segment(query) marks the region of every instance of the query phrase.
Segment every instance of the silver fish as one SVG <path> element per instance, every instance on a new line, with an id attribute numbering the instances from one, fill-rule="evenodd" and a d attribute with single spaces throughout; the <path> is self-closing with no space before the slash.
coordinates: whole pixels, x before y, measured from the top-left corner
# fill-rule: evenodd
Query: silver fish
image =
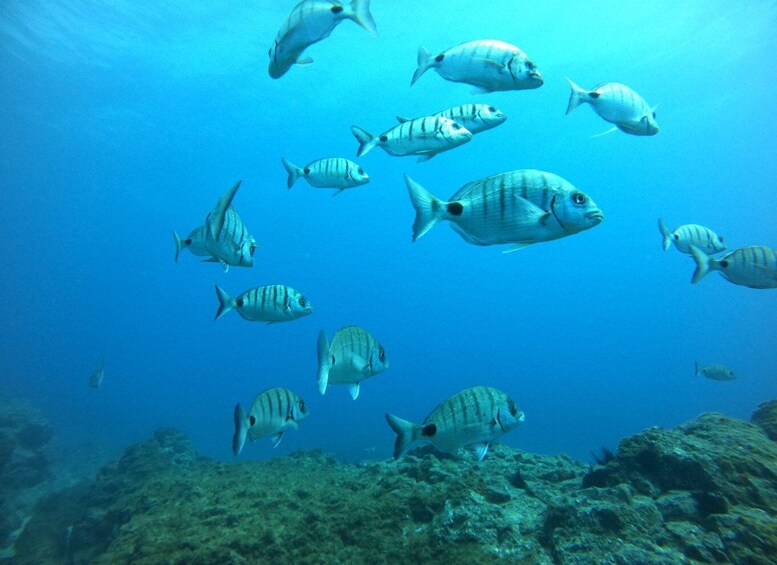
<path id="1" fill-rule="evenodd" d="M 283 387 L 273 387 L 259 394 L 255 399 L 247 416 L 239 402 L 235 408 L 234 413 L 235 431 L 233 437 L 232 448 L 235 456 L 240 455 L 247 436 L 252 442 L 262 437 L 271 435 L 274 448 L 281 442 L 284 432 L 289 429 L 296 429 L 299 422 L 307 416 L 309 411 L 304 401 L 292 391 Z"/>
<path id="2" fill-rule="evenodd" d="M 513 243 L 507 251 L 513 251 L 534 243 L 562 238 L 596 226 L 603 220 L 603 214 L 591 198 L 564 179 L 554 174 L 530 169 L 524 169 L 498 174 L 466 184 L 446 202 L 438 199 L 405 174 L 405 180 L 416 215 L 413 227 L 414 242 L 441 220 L 450 221 L 453 228 L 468 242 L 477 245 Z"/>
<path id="3" fill-rule="evenodd" d="M 597 85 L 592 91 L 586 91 L 567 78 L 571 88 L 571 92 L 566 114 L 568 114 L 580 105 L 586 103 L 590 104 L 596 113 L 605 120 L 616 125 L 601 136 L 617 129 L 629 134 L 641 136 L 652 136 L 659 132 L 659 127 L 656 121 L 656 107 L 650 107 L 644 99 L 632 89 L 625 85 L 613 82 L 607 82 Z"/>
<path id="4" fill-rule="evenodd" d="M 471 132 L 473 135 L 495 127 L 505 122 L 507 118 L 507 114 L 492 105 L 484 104 L 463 104 L 432 114 L 431 117 L 446 117 L 461 125 Z M 397 116 L 397 119 L 401 124 L 411 120 L 401 116 Z"/>
<path id="5" fill-rule="evenodd" d="M 339 157 L 335 158 L 326 158 L 313 161 L 302 168 L 295 165 L 283 157 L 282 163 L 288 174 L 287 187 L 291 188 L 299 177 L 303 177 L 311 186 L 319 188 L 335 188 L 339 190 L 333 194 L 336 195 L 346 189 L 362 185 L 368 183 L 370 179 L 368 175 L 361 166 L 345 158 Z"/>
<path id="6" fill-rule="evenodd" d="M 718 364 L 713 364 L 702 367 L 697 361 L 695 364 L 695 376 L 704 376 L 710 379 L 723 381 L 736 379 L 736 374 L 726 366 Z"/>
<path id="7" fill-rule="evenodd" d="M 103 382 L 104 378 L 104 359 L 101 359 L 97 366 L 91 374 L 89 378 L 89 386 L 93 388 L 100 388 Z"/>
<path id="8" fill-rule="evenodd" d="M 214 319 L 218 319 L 233 308 L 245 319 L 251 321 L 262 321 L 270 323 L 296 320 L 312 313 L 313 309 L 309 301 L 298 291 L 285 285 L 276 284 L 257 287 L 247 290 L 234 299 L 216 284 L 215 290 L 220 304 Z"/>
<path id="9" fill-rule="evenodd" d="M 719 271 L 723 277 L 735 284 L 760 289 L 777 288 L 777 250 L 762 246 L 750 246 L 733 250 L 718 259 L 713 258 L 691 244 L 690 250 L 697 266 L 691 280 L 692 284 L 696 284 L 711 271 Z"/>
<path id="10" fill-rule="evenodd" d="M 199 226 L 192 231 L 186 239 L 182 239 L 174 230 L 174 236 L 176 247 L 175 260 L 177 263 L 180 253 L 183 249 L 187 249 L 193 254 L 197 256 L 211 256 L 206 247 L 204 226 Z"/>
<path id="11" fill-rule="evenodd" d="M 503 435 L 514 429 L 525 420 L 525 415 L 508 395 L 496 388 L 484 386 L 475 386 L 461 391 L 439 404 L 426 418 L 422 424 L 415 424 L 387 413 L 385 417 L 392 430 L 397 434 L 394 451 L 395 460 L 408 452 L 412 444 L 419 440 L 427 441 L 442 451 L 451 452 L 466 446 L 475 445 L 479 461 L 484 458 L 490 445 Z"/>
<path id="12" fill-rule="evenodd" d="M 477 87 L 476 92 L 485 92 L 530 89 L 536 89 L 543 85 L 543 78 L 536 66 L 521 49 L 508 43 L 496 40 L 474 40 L 451 48 L 435 56 L 423 47 L 419 48 L 417 59 L 418 66 L 411 80 L 411 87 L 429 68 L 434 68 L 436 72 L 446 80 L 471 84 Z"/>
<path id="13" fill-rule="evenodd" d="M 285 74 L 293 64 L 308 64 L 314 62 L 309 58 L 301 58 L 301 54 L 309 46 L 328 37 L 337 25 L 346 19 L 350 19 L 371 33 L 376 33 L 376 26 L 369 9 L 370 0 L 351 0 L 349 7 L 336 0 L 304 0 L 295 6 L 276 35 L 273 45 L 267 53 L 270 59 L 268 71 L 270 76 L 276 80 Z"/>
<path id="14" fill-rule="evenodd" d="M 437 116 L 427 116 L 406 121 L 376 136 L 356 126 L 352 126 L 352 132 L 359 143 L 358 156 L 362 156 L 376 146 L 380 147 L 389 154 L 393 156 L 419 155 L 418 162 L 429 160 L 440 152 L 450 150 L 471 140 L 473 134 L 461 125 L 445 117 Z"/>
<path id="15" fill-rule="evenodd" d="M 226 271 L 230 265 L 253 267 L 253 255 L 257 246 L 257 242 L 249 232 L 241 218 L 231 205 L 233 199 L 241 183 L 239 181 L 220 198 L 215 207 L 206 218 L 204 227 L 205 233 L 205 245 L 208 252 L 212 257 L 204 261 L 211 262 L 220 262 Z"/>
<path id="16" fill-rule="evenodd" d="M 727 248 L 722 237 L 719 236 L 709 228 L 696 224 L 687 224 L 677 227 L 674 231 L 670 231 L 660 217 L 658 223 L 659 229 L 663 237 L 663 248 L 666 252 L 673 242 L 677 249 L 683 253 L 690 254 L 690 244 L 709 254 L 715 254 L 726 250 Z"/>
<path id="17" fill-rule="evenodd" d="M 360 382 L 377 374 L 388 368 L 389 364 L 384 348 L 372 335 L 362 328 L 355 326 L 348 326 L 336 331 L 330 344 L 324 330 L 320 332 L 317 345 L 318 363 L 318 381 L 319 391 L 323 396 L 329 384 L 348 384 L 351 396 L 354 400 L 358 397 L 360 389 Z"/>

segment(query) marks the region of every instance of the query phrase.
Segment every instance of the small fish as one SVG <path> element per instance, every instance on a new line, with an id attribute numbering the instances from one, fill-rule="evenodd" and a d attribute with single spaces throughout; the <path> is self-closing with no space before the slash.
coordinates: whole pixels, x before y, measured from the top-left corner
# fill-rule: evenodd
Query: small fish
<path id="1" fill-rule="evenodd" d="M 691 280 L 691 284 L 696 284 L 711 271 L 719 271 L 723 277 L 735 284 L 758 289 L 777 288 L 777 250 L 762 246 L 752 246 L 736 249 L 717 259 L 711 257 L 692 244 L 689 247 L 697 266 Z"/>
<path id="2" fill-rule="evenodd" d="M 309 301 L 298 291 L 288 286 L 278 284 L 256 287 L 242 293 L 235 299 L 231 298 L 226 292 L 217 285 L 215 287 L 219 305 L 215 318 L 218 319 L 233 308 L 245 319 L 251 321 L 262 321 L 270 323 L 292 321 L 311 314 L 313 309 Z"/>
<path id="3" fill-rule="evenodd" d="M 658 223 L 659 229 L 663 237 L 663 249 L 667 251 L 673 242 L 677 249 L 683 253 L 690 254 L 690 245 L 693 245 L 706 253 L 713 254 L 725 251 L 727 248 L 722 237 L 719 236 L 709 228 L 695 224 L 687 224 L 677 227 L 673 232 L 668 229 L 660 217 Z"/>
<path id="4" fill-rule="evenodd" d="M 329 384 L 348 384 L 351 396 L 354 400 L 358 397 L 360 389 L 360 382 L 377 374 L 388 368 L 389 364 L 384 348 L 374 337 L 365 330 L 356 326 L 348 326 L 336 331 L 330 344 L 324 330 L 320 332 L 317 345 L 318 361 L 318 381 L 319 391 L 323 396 Z"/>
<path id="5" fill-rule="evenodd" d="M 380 147 L 390 155 L 396 156 L 419 155 L 418 162 L 429 160 L 440 152 L 450 150 L 471 140 L 473 134 L 460 124 L 445 117 L 437 116 L 428 116 L 405 121 L 376 136 L 356 126 L 352 126 L 352 132 L 359 143 L 358 156 L 363 156 L 376 146 Z"/>
<path id="6" fill-rule="evenodd" d="M 234 409 L 235 432 L 233 436 L 232 448 L 235 456 L 240 455 L 247 436 L 252 442 L 262 437 L 272 436 L 273 447 L 277 447 L 281 441 L 285 431 L 289 429 L 296 429 L 299 422 L 307 416 L 309 411 L 304 401 L 292 391 L 283 387 L 273 387 L 259 394 L 255 399 L 247 416 L 239 402 Z"/>
<path id="7" fill-rule="evenodd" d="M 723 381 L 736 379 L 736 374 L 730 369 L 723 365 L 717 364 L 713 364 L 702 367 L 697 361 L 695 364 L 695 376 L 699 377 L 703 375 L 709 379 Z"/>
<path id="8" fill-rule="evenodd" d="M 458 45 L 435 56 L 423 47 L 419 48 L 417 59 L 418 66 L 411 80 L 411 87 L 429 68 L 434 68 L 439 75 L 448 81 L 466 83 L 477 87 L 475 92 L 487 92 L 512 90 L 535 89 L 543 85 L 543 78 L 536 66 L 521 49 L 506 42 L 494 40 L 475 40 Z"/>
<path id="9" fill-rule="evenodd" d="M 206 247 L 204 226 L 199 226 L 193 230 L 186 239 L 182 239 L 174 230 L 174 237 L 176 245 L 175 261 L 177 262 L 179 257 L 180 252 L 184 249 L 188 249 L 193 254 L 197 256 L 211 256 Z"/>
<path id="10" fill-rule="evenodd" d="M 287 186 L 290 190 L 299 177 L 303 177 L 311 186 L 319 188 L 335 188 L 339 190 L 333 194 L 336 195 L 346 189 L 362 185 L 368 183 L 370 179 L 368 175 L 361 166 L 347 159 L 340 157 L 336 158 L 327 158 L 316 160 L 301 168 L 282 157 L 282 163 L 288 173 Z"/>
<path id="11" fill-rule="evenodd" d="M 371 33 L 376 33 L 376 26 L 369 9 L 370 0 L 352 0 L 347 7 L 337 0 L 303 0 L 295 6 L 276 35 L 273 46 L 267 52 L 270 59 L 268 71 L 270 76 L 276 80 L 285 74 L 293 64 L 308 64 L 314 62 L 309 58 L 301 58 L 302 52 L 311 45 L 328 37 L 337 25 L 346 19 L 350 19 Z"/>
<path id="12" fill-rule="evenodd" d="M 484 458 L 490 445 L 503 435 L 517 427 L 524 421 L 525 416 L 512 399 L 503 392 L 493 387 L 475 386 L 461 391 L 439 404 L 420 425 L 409 422 L 387 413 L 385 417 L 392 430 L 397 434 L 393 458 L 397 459 L 407 453 L 412 444 L 419 440 L 427 441 L 442 451 L 451 452 L 466 446 L 475 445 L 479 461 Z"/>
<path id="13" fill-rule="evenodd" d="M 498 174 L 466 184 L 446 202 L 438 199 L 405 174 L 405 180 L 416 215 L 413 227 L 414 242 L 441 220 L 450 221 L 453 228 L 466 241 L 476 245 L 513 244 L 507 251 L 513 251 L 534 243 L 562 238 L 596 226 L 603 220 L 603 214 L 591 198 L 564 179 L 554 174 L 536 170 L 526 169 Z"/>
<path id="14" fill-rule="evenodd" d="M 613 82 L 607 82 L 599 84 L 591 91 L 587 91 L 578 86 L 572 80 L 567 79 L 571 87 L 571 92 L 566 114 L 571 112 L 580 105 L 584 103 L 590 104 L 596 113 L 605 120 L 616 125 L 612 129 L 598 135 L 603 135 L 619 129 L 625 133 L 641 136 L 651 136 L 658 133 L 659 127 L 656 121 L 656 106 L 650 107 L 642 97 L 626 85 Z"/>
<path id="15" fill-rule="evenodd" d="M 466 128 L 474 135 L 495 127 L 505 122 L 508 115 L 492 105 L 484 104 L 464 104 L 432 114 L 431 117 L 444 117 L 450 119 Z M 397 119 L 401 124 L 411 120 L 401 116 L 397 116 Z"/>
<path id="16" fill-rule="evenodd" d="M 238 213 L 232 208 L 231 203 L 242 181 L 238 181 L 218 201 L 215 208 L 206 217 L 204 228 L 205 234 L 205 245 L 208 252 L 212 257 L 203 261 L 210 262 L 220 262 L 227 272 L 229 265 L 253 267 L 253 255 L 257 247 L 257 242 L 249 232 Z"/>
<path id="17" fill-rule="evenodd" d="M 89 386 L 93 388 L 100 388 L 103 382 L 104 378 L 104 359 L 101 359 L 98 365 L 91 374 L 89 378 Z"/>

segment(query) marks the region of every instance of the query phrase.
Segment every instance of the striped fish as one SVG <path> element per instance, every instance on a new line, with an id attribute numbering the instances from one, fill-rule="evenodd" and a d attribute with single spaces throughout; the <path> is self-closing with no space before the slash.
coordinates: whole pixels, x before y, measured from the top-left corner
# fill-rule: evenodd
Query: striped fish
<path id="1" fill-rule="evenodd" d="M 286 285 L 275 284 L 257 287 L 247 290 L 234 299 L 216 284 L 215 288 L 219 304 L 215 319 L 218 319 L 233 308 L 245 319 L 251 321 L 262 321 L 270 323 L 296 320 L 312 313 L 313 309 L 309 301 L 298 291 Z"/>
<path id="2" fill-rule="evenodd" d="M 719 271 L 723 277 L 735 284 L 759 289 L 772 288 L 777 288 L 777 250 L 763 246 L 752 246 L 736 249 L 717 259 L 711 257 L 693 245 L 690 245 L 690 250 L 697 266 L 691 280 L 692 284 L 696 284 L 711 271 Z"/>
<path id="3" fill-rule="evenodd" d="M 302 168 L 298 167 L 283 157 L 282 163 L 288 173 L 287 186 L 290 189 L 299 177 L 303 177 L 311 186 L 319 188 L 335 188 L 339 190 L 333 194 L 336 195 L 348 188 L 359 186 L 368 183 L 370 179 L 368 174 L 357 164 L 345 158 L 339 157 L 335 158 L 326 158 L 314 161 Z"/>
<path id="4" fill-rule="evenodd" d="M 98 365 L 95 369 L 91 374 L 89 380 L 89 386 L 93 388 L 100 388 L 103 382 L 104 378 L 104 359 L 101 359 Z"/>
<path id="5" fill-rule="evenodd" d="M 406 121 L 376 136 L 356 126 L 352 126 L 352 132 L 359 143 L 358 156 L 362 156 L 376 146 L 380 147 L 389 154 L 393 156 L 419 155 L 418 162 L 429 160 L 439 153 L 456 147 L 471 140 L 473 134 L 461 125 L 448 118 L 440 116 L 427 116 Z"/>
<path id="6" fill-rule="evenodd" d="M 370 0 L 351 0 L 349 7 L 336 0 L 303 0 L 295 6 L 276 35 L 273 45 L 267 53 L 270 59 L 268 71 L 270 76 L 276 80 L 285 74 L 293 64 L 306 64 L 314 62 L 309 58 L 301 58 L 303 51 L 311 45 L 328 37 L 337 25 L 346 19 L 350 19 L 371 33 L 376 33 L 376 26 L 369 9 Z"/>
<path id="7" fill-rule="evenodd" d="M 464 104 L 441 111 L 431 115 L 431 117 L 444 117 L 452 120 L 469 130 L 473 135 L 495 127 L 503 123 L 507 118 L 507 114 L 503 112 L 494 106 L 486 104 Z M 411 120 L 401 116 L 397 116 L 397 120 L 401 123 Z"/>
<path id="8" fill-rule="evenodd" d="M 568 114 L 580 105 L 586 103 L 590 104 L 596 113 L 606 121 L 615 124 L 613 128 L 599 135 L 603 135 L 619 129 L 624 132 L 632 135 L 647 136 L 655 135 L 660 130 L 656 120 L 655 106 L 651 108 L 643 98 L 629 87 L 620 83 L 610 82 L 601 83 L 590 91 L 584 90 L 571 80 L 567 79 L 571 87 L 571 92 L 566 114 Z"/>
<path id="9" fill-rule="evenodd" d="M 487 92 L 512 90 L 535 89 L 543 85 L 543 78 L 536 66 L 521 49 L 508 43 L 495 40 L 475 40 L 458 45 L 435 56 L 423 47 L 419 48 L 417 59 L 418 66 L 411 80 L 411 87 L 429 68 L 434 68 L 439 75 L 448 81 L 466 83 L 477 87 L 475 92 Z"/>
<path id="10" fill-rule="evenodd" d="M 177 263 L 180 253 L 183 249 L 187 249 L 193 254 L 197 256 L 209 256 L 210 254 L 206 247 L 204 226 L 200 226 L 191 231 L 191 232 L 186 239 L 182 239 L 174 230 L 174 236 L 176 247 L 175 260 Z"/>
<path id="11" fill-rule="evenodd" d="M 677 249 L 683 253 L 690 254 L 690 244 L 709 254 L 715 254 L 726 250 L 727 248 L 722 237 L 719 236 L 709 228 L 696 224 L 687 224 L 677 227 L 674 231 L 670 231 L 660 217 L 658 223 L 659 229 L 663 237 L 663 248 L 666 252 L 673 242 Z"/>
<path id="12" fill-rule="evenodd" d="M 273 447 L 277 447 L 287 429 L 296 429 L 299 422 L 307 416 L 309 411 L 304 401 L 292 391 L 283 387 L 273 387 L 259 394 L 255 399 L 247 416 L 239 402 L 235 407 L 234 414 L 235 429 L 232 446 L 234 455 L 240 455 L 247 436 L 252 442 L 262 437 L 272 436 Z"/>
<path id="13" fill-rule="evenodd" d="M 419 440 L 427 441 L 442 451 L 451 452 L 466 446 L 475 445 L 479 460 L 483 459 L 492 443 L 506 433 L 516 428 L 525 418 L 524 414 L 510 397 L 496 388 L 484 386 L 475 386 L 461 391 L 439 404 L 420 425 L 409 422 L 387 413 L 386 418 L 391 428 L 397 435 L 394 451 L 395 460 L 408 452 L 412 444 Z"/>
<path id="14" fill-rule="evenodd" d="M 257 246 L 256 240 L 251 235 L 237 212 L 232 208 L 231 203 L 241 183 L 239 180 L 233 187 L 219 199 L 215 208 L 207 215 L 204 227 L 205 233 L 205 245 L 208 252 L 212 257 L 204 261 L 211 262 L 220 262 L 226 271 L 230 265 L 253 267 L 253 255 Z"/>
<path id="15" fill-rule="evenodd" d="M 414 242 L 441 220 L 450 221 L 453 228 L 466 241 L 475 245 L 514 244 L 506 251 L 513 251 L 534 243 L 562 238 L 596 226 L 603 220 L 603 214 L 591 198 L 564 179 L 554 174 L 536 170 L 526 169 L 498 174 L 466 184 L 446 202 L 438 199 L 405 174 L 409 195 L 416 212 L 413 230 Z"/>
<path id="16" fill-rule="evenodd" d="M 697 361 L 695 364 L 695 376 L 699 377 L 703 375 L 709 379 L 723 381 L 736 379 L 736 375 L 733 371 L 724 365 L 717 364 L 713 364 L 702 367 Z"/>
<path id="17" fill-rule="evenodd" d="M 348 384 L 351 396 L 354 400 L 358 397 L 360 389 L 360 382 L 377 374 L 388 368 L 389 364 L 384 348 L 372 335 L 362 328 L 355 326 L 348 326 L 336 331 L 330 344 L 327 339 L 325 331 L 320 332 L 317 345 L 318 363 L 318 381 L 319 391 L 323 396 L 329 384 Z"/>

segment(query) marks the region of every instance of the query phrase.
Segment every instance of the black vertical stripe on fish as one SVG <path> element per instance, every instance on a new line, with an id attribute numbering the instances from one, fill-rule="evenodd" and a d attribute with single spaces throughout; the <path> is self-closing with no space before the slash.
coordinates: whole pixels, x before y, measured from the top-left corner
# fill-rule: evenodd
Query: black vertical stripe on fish
<path id="1" fill-rule="evenodd" d="M 541 198 L 540 208 L 544 211 L 548 211 L 549 200 L 549 196 L 551 191 L 549 188 L 548 179 L 546 175 L 541 175 L 542 183 L 541 193 L 542 197 Z"/>
<path id="2" fill-rule="evenodd" d="M 504 175 L 501 175 L 500 178 L 499 199 L 500 203 L 500 218 L 504 221 L 505 213 L 505 202 L 506 194 L 505 183 L 505 179 Z"/>
<path id="3" fill-rule="evenodd" d="M 528 199 L 528 187 L 526 179 L 526 175 L 524 171 L 520 171 L 520 178 L 519 185 L 521 190 L 520 194 L 523 199 Z"/>
<path id="4" fill-rule="evenodd" d="M 460 403 L 461 407 L 461 415 L 462 413 L 464 423 L 467 424 L 469 420 L 468 416 L 467 403 L 466 399 L 465 399 L 463 394 L 459 398 Z"/>
<path id="5" fill-rule="evenodd" d="M 475 394 L 474 393 L 473 397 L 475 405 L 475 410 L 478 421 L 482 418 L 482 414 L 483 414 L 479 397 L 479 395 Z"/>
<path id="6" fill-rule="evenodd" d="M 278 415 L 279 419 L 283 419 L 285 414 L 283 410 L 282 401 L 280 390 L 276 389 L 275 390 L 275 396 L 277 401 Z"/>
<path id="7" fill-rule="evenodd" d="M 266 412 L 264 414 L 269 415 L 267 419 L 269 420 L 272 418 L 273 414 L 273 410 L 272 401 L 270 397 L 270 394 L 266 394 L 263 399 L 267 401 L 267 405 L 268 407 Z"/>
<path id="8" fill-rule="evenodd" d="M 292 408 L 293 404 L 293 401 L 291 397 L 290 393 L 288 389 L 283 389 L 285 402 L 285 416 L 284 420 L 288 420 L 292 418 L 293 414 Z"/>

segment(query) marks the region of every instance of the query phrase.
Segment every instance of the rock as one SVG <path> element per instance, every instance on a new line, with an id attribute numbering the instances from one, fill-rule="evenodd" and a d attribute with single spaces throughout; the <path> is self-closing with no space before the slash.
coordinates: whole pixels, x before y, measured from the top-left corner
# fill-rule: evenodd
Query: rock
<path id="1" fill-rule="evenodd" d="M 761 403 L 751 417 L 751 422 L 759 426 L 770 439 L 777 442 L 777 400 L 773 400 L 762 404 Z"/>

